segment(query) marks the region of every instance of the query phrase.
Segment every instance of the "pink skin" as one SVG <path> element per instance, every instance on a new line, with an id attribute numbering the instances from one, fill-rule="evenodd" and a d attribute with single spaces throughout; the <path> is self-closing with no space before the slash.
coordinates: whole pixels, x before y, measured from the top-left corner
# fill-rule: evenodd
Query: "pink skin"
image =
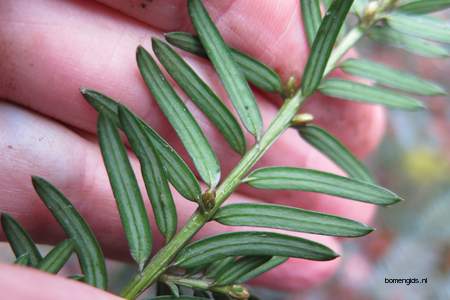
<path id="1" fill-rule="evenodd" d="M 0 2 L 0 58 L 0 98 L 15 105 L 0 101 L 0 192 L 0 211 L 12 214 L 29 230 L 36 242 L 53 243 L 63 239 L 64 235 L 31 187 L 30 174 L 46 177 L 67 195 L 92 227 L 109 257 L 128 260 L 129 255 L 106 174 L 95 138 L 96 113 L 80 96 L 79 87 L 93 88 L 120 100 L 148 121 L 181 152 L 185 153 L 172 130 L 150 95 L 137 70 L 134 54 L 136 46 L 141 44 L 151 51 L 150 37 L 174 30 L 190 30 L 184 0 L 127 1 L 123 0 L 103 0 L 101 5 L 91 1 L 15 1 L 5 0 Z M 208 9 L 228 43 L 260 59 L 274 68 L 286 79 L 290 74 L 300 77 L 307 55 L 297 0 L 258 0 L 258 6 L 249 0 L 206 1 Z M 363 157 L 375 148 L 382 135 L 384 127 L 384 113 L 382 108 L 339 100 L 317 95 L 305 106 L 304 111 L 314 113 L 319 124 L 334 133 L 359 156 Z M 41 299 L 90 299 L 101 292 L 65 280 L 16 267 L 0 266 L 0 277 L 9 279 L 0 281 L 0 289 L 11 299 L 29 299 L 26 293 L 38 288 Z M 230 201 L 268 201 L 332 213 L 369 223 L 375 211 L 374 206 L 312 193 L 259 191 L 242 186 Z M 277 289 L 295 291 L 319 284 L 333 274 L 340 260 L 320 263 L 291 258 L 287 263 L 257 279 L 254 283 Z M 314 168 L 341 174 L 336 166 L 300 139 L 294 131 L 288 131 L 263 158 L 259 165 L 287 165 Z M 198 110 L 187 99 L 187 104 L 204 129 L 222 164 L 223 175 L 227 173 L 240 158 L 231 151 L 222 138 Z M 189 61 L 223 98 L 225 94 L 216 75 L 205 60 L 186 55 Z M 277 105 L 265 93 L 256 92 L 266 127 L 276 113 Z M 195 209 L 193 204 L 176 195 L 180 227 Z M 198 234 L 196 239 L 231 229 L 211 222 Z M 330 237 L 313 236 L 318 240 L 339 251 L 339 240 Z M 155 250 L 162 246 L 161 236 L 155 231 Z M 139 173 L 136 159 L 132 156 L 132 164 Z M 63 297 L 59 294 L 64 288 L 66 292 Z M 147 3 L 142 9 L 141 2 Z"/>
<path id="2" fill-rule="evenodd" d="M 75 300 L 84 299 L 107 300 L 120 300 L 121 298 L 92 287 L 88 285 L 61 277 L 52 275 L 32 269 L 18 266 L 14 266 L 1 264 L 0 278 L 1 292 L 2 298 L 7 299 L 22 299 L 45 300 Z"/>

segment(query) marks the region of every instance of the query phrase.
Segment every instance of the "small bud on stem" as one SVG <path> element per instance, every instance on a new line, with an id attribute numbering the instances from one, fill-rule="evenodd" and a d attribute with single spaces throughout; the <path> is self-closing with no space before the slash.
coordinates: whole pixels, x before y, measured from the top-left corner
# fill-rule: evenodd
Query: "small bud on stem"
<path id="1" fill-rule="evenodd" d="M 288 80 L 284 85 L 283 94 L 285 98 L 290 98 L 294 96 L 297 90 L 297 81 L 296 77 L 292 76 L 290 76 Z"/>
<path id="2" fill-rule="evenodd" d="M 306 113 L 300 113 L 302 114 L 298 114 L 292 119 L 291 124 L 292 127 L 297 127 L 304 126 L 310 123 L 314 120 L 314 116 L 312 114 Z"/>
<path id="3" fill-rule="evenodd" d="M 231 285 L 229 292 L 229 296 L 235 299 L 240 300 L 245 300 L 249 299 L 250 295 L 249 291 L 243 286 L 241 285 L 233 285 L 232 287 Z"/>
<path id="4" fill-rule="evenodd" d="M 208 190 L 204 192 L 201 197 L 202 206 L 205 211 L 208 211 L 212 209 L 215 205 L 216 191 L 214 190 Z"/>

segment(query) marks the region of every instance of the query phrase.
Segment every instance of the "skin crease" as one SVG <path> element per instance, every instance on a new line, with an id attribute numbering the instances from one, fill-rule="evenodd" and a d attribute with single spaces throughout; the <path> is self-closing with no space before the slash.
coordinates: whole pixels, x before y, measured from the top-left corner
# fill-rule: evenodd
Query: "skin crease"
<path id="1" fill-rule="evenodd" d="M 99 150 L 95 140 L 96 113 L 79 95 L 79 88 L 83 86 L 95 89 L 120 100 L 145 119 L 171 143 L 188 160 L 185 152 L 146 88 L 137 69 L 134 55 L 137 45 L 141 44 L 151 51 L 150 37 L 174 30 L 192 30 L 186 14 L 186 0 L 137 1 L 105 0 L 100 4 L 90 1 L 21 1 L 5 0 L 0 2 L 0 98 L 6 102 L 0 103 L 0 176 L 0 211 L 10 213 L 21 222 L 37 242 L 54 243 L 63 239 L 64 234 L 33 191 L 30 180 L 31 174 L 45 177 L 66 194 L 93 228 L 106 254 L 112 258 L 129 259 L 126 243 Z M 227 42 L 261 60 L 277 70 L 285 80 L 290 74 L 300 78 L 308 54 L 297 0 L 258 0 L 257 7 L 252 0 L 217 0 L 204 2 Z M 383 109 L 377 106 L 365 105 L 316 95 L 304 106 L 304 111 L 314 114 L 318 123 L 336 135 L 355 153 L 362 158 L 375 148 L 383 133 L 385 118 Z M 0 290 L 12 300 L 27 299 L 38 290 L 41 299 L 98 299 L 116 299 L 78 283 L 23 268 L 1 265 L 0 270 Z M 265 201 L 284 204 L 331 213 L 369 223 L 375 211 L 374 206 L 318 194 L 284 191 L 260 191 L 243 186 L 229 201 Z M 291 258 L 287 263 L 255 280 L 255 284 L 287 291 L 296 291 L 320 284 L 335 272 L 340 259 L 329 262 L 314 262 Z M 262 159 L 258 166 L 283 165 L 306 167 L 342 174 L 332 163 L 300 139 L 295 131 L 287 131 Z M 226 175 L 239 159 L 225 144 L 224 140 L 187 98 L 187 105 L 204 130 L 222 164 L 222 173 Z M 219 80 L 205 60 L 186 55 L 188 61 L 222 98 L 227 98 Z M 276 113 L 277 105 L 269 96 L 255 90 L 266 127 Z M 194 205 L 175 194 L 180 227 L 195 209 Z M 198 238 L 236 229 L 210 223 L 198 234 Z M 339 252 L 339 240 L 334 237 L 307 236 L 324 243 Z M 155 241 L 154 251 L 162 246 L 162 237 L 154 231 Z M 140 178 L 138 162 L 131 154 L 131 162 Z M 156 228 L 147 199 L 152 229 Z"/>

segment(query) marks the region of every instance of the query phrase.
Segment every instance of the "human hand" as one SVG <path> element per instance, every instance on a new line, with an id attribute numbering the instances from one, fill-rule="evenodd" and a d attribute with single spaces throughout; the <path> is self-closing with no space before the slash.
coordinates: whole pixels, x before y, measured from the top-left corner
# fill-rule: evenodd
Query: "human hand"
<path id="1" fill-rule="evenodd" d="M 190 29 L 185 0 L 122 1 L 118 0 L 103 0 L 101 4 L 90 1 L 18 1 L 7 0 L 0 3 L 0 20 L 3 24 L 0 34 L 0 97 L 6 100 L 0 104 L 0 148 L 2 152 L 0 159 L 0 210 L 12 214 L 27 228 L 37 242 L 54 243 L 63 239 L 63 233 L 32 189 L 30 175 L 43 176 L 64 192 L 93 228 L 106 254 L 111 258 L 124 259 L 128 257 L 127 245 L 95 136 L 96 113 L 84 100 L 78 91 L 80 87 L 92 88 L 121 101 L 146 120 L 180 152 L 185 153 L 170 126 L 152 99 L 139 74 L 135 60 L 135 49 L 139 43 L 149 49 L 150 36 L 161 36 L 163 32 Z M 297 0 L 260 0 L 256 2 L 248 0 L 217 0 L 206 2 L 209 11 L 227 42 L 231 45 L 261 60 L 277 70 L 285 80 L 292 75 L 300 78 L 308 52 L 303 32 Z M 384 123 L 383 110 L 379 107 L 337 100 L 318 95 L 311 99 L 303 110 L 315 115 L 317 123 L 331 131 L 361 158 L 375 147 L 382 134 Z M 20 268 L 0 266 L 0 287 L 13 300 L 31 297 L 35 299 L 62 299 L 59 289 L 65 290 L 64 299 L 94 298 L 93 289 L 80 287 L 80 283 L 72 282 Z M 368 223 L 376 209 L 371 205 L 340 199 L 326 195 L 288 191 L 278 192 L 262 191 L 242 187 L 229 201 L 264 201 L 290 205 L 339 215 Z M 256 279 L 254 283 L 277 289 L 293 291 L 321 283 L 333 273 L 339 261 L 315 262 L 291 258 L 287 263 Z M 284 165 L 308 167 L 336 173 L 341 173 L 332 163 L 304 142 L 292 131 L 285 134 L 262 159 L 259 165 Z M 188 102 L 188 106 L 205 131 L 222 164 L 223 173 L 227 173 L 239 159 L 195 106 Z M 221 97 L 225 99 L 225 93 L 212 69 L 206 61 L 186 55 L 190 64 L 211 84 Z M 255 91 L 266 126 L 277 111 L 277 103 L 271 96 Z M 175 195 L 180 224 L 184 223 L 194 210 L 195 205 Z M 196 236 L 199 238 L 226 230 L 235 230 L 211 222 Z M 333 237 L 312 236 L 336 250 L 340 242 Z M 163 238 L 154 231 L 156 249 L 162 245 Z M 132 163 L 138 169 L 138 162 L 133 156 Z M 156 228 L 151 215 L 152 228 Z"/>

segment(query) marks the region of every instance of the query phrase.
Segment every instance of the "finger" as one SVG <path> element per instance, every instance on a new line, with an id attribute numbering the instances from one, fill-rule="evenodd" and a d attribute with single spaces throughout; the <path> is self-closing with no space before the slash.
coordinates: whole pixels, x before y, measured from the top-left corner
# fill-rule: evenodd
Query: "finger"
<path id="1" fill-rule="evenodd" d="M 123 299 L 116 296 L 82 283 L 46 273 L 33 269 L 19 266 L 15 266 L 0 264 L 0 287 L 1 295 L 10 300 L 26 300 L 30 299 L 39 300 L 88 300 L 92 299 L 105 300 L 118 300 Z"/>
<path id="2" fill-rule="evenodd" d="M 300 9 L 298 0 L 258 0 L 256 6 L 254 1 L 240 0 L 210 0 L 205 2 L 208 11 L 218 27 L 225 40 L 232 46 L 245 52 L 271 66 L 286 80 L 291 76 L 301 79 L 308 55 L 309 50 L 302 24 Z M 338 137 L 360 157 L 364 157 L 377 146 L 384 129 L 384 111 L 382 107 L 338 100 L 317 94 L 305 106 L 304 110 L 315 115 L 316 122 L 330 131 Z M 186 0 L 129 1 L 121 0 L 101 0 L 99 1 L 128 15 L 164 31 L 185 30 L 193 31 L 188 17 Z M 338 71 L 337 75 L 343 76 Z"/>
<path id="3" fill-rule="evenodd" d="M 300 11 L 297 0 L 259 0 L 256 6 L 253 1 L 239 0 L 204 1 L 210 15 L 228 43 L 254 56 L 272 66 L 286 78 L 292 75 L 300 76 L 307 58 L 307 45 L 305 35 L 302 29 Z M 192 31 L 192 26 L 189 19 L 187 8 L 187 0 L 153 1 L 142 6 L 142 2 L 118 0 L 100 0 L 100 2 L 136 19 L 140 20 L 156 28 L 162 29 L 163 31 L 186 30 Z M 286 55 L 290 58 L 285 59 Z"/>
<path id="4" fill-rule="evenodd" d="M 0 148 L 3 154 L 0 158 L 0 175 L 3 179 L 0 183 L 0 211 L 12 214 L 30 233 L 37 242 L 54 244 L 64 239 L 64 234 L 47 209 L 39 199 L 32 187 L 30 179 L 31 175 L 43 176 L 66 195 L 92 228 L 105 252 L 109 257 L 123 259 L 130 258 L 120 220 L 98 146 L 61 125 L 53 121 L 13 105 L 0 102 L 0 129 Z M 284 284 L 279 284 L 281 275 L 279 271 L 266 275 L 258 282 L 266 284 L 266 280 L 271 280 L 269 287 L 289 289 L 305 288 L 307 285 L 297 285 L 298 279 L 308 276 L 312 278 L 308 285 L 318 284 L 333 273 L 338 264 L 338 260 L 324 263 L 317 263 L 293 258 L 281 268 L 287 272 L 283 277 Z M 197 208 L 193 203 L 182 198 L 175 192 L 174 197 L 176 204 L 180 228 Z M 227 227 L 211 221 L 197 234 L 196 239 L 229 231 L 244 230 L 244 228 Z M 148 199 L 144 196 L 153 231 L 155 251 L 163 246 L 163 238 L 157 229 Z M 339 246 L 334 238 L 316 236 L 312 238 L 339 251 Z M 256 199 L 235 193 L 229 201 L 256 201 Z M 131 160 L 139 179 L 141 191 L 145 190 L 140 176 L 138 163 L 132 155 Z M 4 235 L 0 232 L 0 239 L 4 239 Z M 304 268 L 308 270 L 308 274 L 303 273 Z"/>
<path id="5" fill-rule="evenodd" d="M 184 0 L 154 0 L 150 1 L 146 0 L 140 1 L 106 0 L 99 0 L 98 2 L 115 9 L 126 15 L 150 25 L 155 28 L 165 31 L 169 31 L 178 30 L 184 27 L 188 23 L 187 14 L 187 2 Z M 219 2 L 229 2 L 228 0 Z"/>

